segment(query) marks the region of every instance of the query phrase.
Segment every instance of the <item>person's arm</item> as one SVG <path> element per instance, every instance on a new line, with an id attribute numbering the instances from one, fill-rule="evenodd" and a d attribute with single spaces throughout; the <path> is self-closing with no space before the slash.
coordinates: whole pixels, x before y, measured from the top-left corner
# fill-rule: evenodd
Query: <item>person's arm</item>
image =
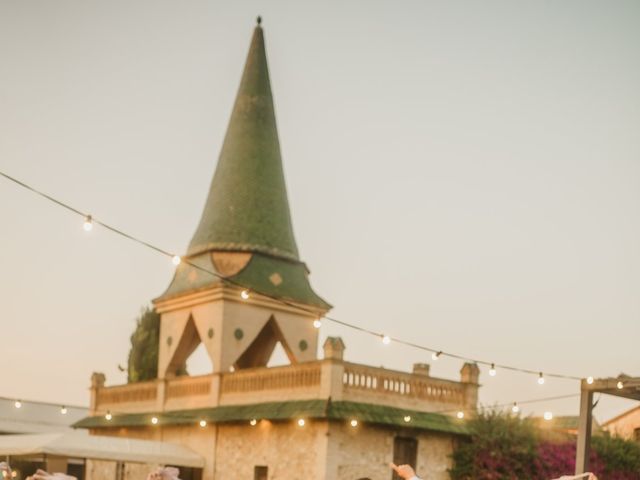
<path id="1" fill-rule="evenodd" d="M 406 480 L 421 480 L 417 476 L 413 468 L 409 465 L 402 465 L 398 466 L 393 463 L 390 463 L 390 467 L 402 478 Z"/>

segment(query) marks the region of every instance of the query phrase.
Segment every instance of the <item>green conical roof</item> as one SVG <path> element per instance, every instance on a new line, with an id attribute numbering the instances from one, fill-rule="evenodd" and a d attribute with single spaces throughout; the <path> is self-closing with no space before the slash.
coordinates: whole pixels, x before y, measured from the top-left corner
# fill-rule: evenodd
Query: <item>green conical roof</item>
<path id="1" fill-rule="evenodd" d="M 254 31 L 241 82 L 209 193 L 199 225 L 191 241 L 188 251 L 189 256 L 213 250 L 244 251 L 258 252 L 295 261 L 299 260 L 297 246 L 294 238 L 286 190 L 264 42 L 263 30 L 258 23 Z"/>

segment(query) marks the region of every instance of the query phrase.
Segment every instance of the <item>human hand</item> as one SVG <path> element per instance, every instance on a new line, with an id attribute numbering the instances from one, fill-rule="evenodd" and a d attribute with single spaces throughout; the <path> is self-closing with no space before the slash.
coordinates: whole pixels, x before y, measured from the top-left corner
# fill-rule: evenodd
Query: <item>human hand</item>
<path id="1" fill-rule="evenodd" d="M 402 465 L 398 466 L 393 463 L 390 463 L 390 467 L 402 478 L 408 480 L 412 479 L 417 476 L 413 468 L 409 465 Z"/>

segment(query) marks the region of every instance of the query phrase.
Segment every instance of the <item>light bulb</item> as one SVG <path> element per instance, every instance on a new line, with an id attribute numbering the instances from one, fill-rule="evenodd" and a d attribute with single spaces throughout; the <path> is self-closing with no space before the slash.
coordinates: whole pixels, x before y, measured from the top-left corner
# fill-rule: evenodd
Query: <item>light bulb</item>
<path id="1" fill-rule="evenodd" d="M 352 419 L 350 422 L 351 427 L 355 427 L 354 428 L 358 426 L 358 421 L 356 419 Z"/>
<path id="2" fill-rule="evenodd" d="M 203 428 L 207 426 L 207 424 L 206 420 L 202 419 L 204 420 L 200 420 L 199 425 Z"/>
<path id="3" fill-rule="evenodd" d="M 172 263 L 176 266 L 180 264 L 181 262 L 181 257 L 177 255 L 174 255 L 172 258 Z"/>
<path id="4" fill-rule="evenodd" d="M 66 415 L 68 411 L 66 407 L 64 406 L 62 406 L 60 411 L 62 415 Z"/>
<path id="5" fill-rule="evenodd" d="M 297 422 L 298 426 L 300 427 L 304 427 L 305 425 L 305 420 L 303 419 L 299 419 Z"/>
<path id="6" fill-rule="evenodd" d="M 464 417 L 464 412 L 462 411 L 458 411 L 456 415 L 458 419 L 463 419 Z"/>
<path id="7" fill-rule="evenodd" d="M 497 372 L 495 368 L 495 364 L 492 363 L 490 368 L 489 371 L 489 375 L 492 376 L 496 376 Z"/>
<path id="8" fill-rule="evenodd" d="M 382 337 L 382 343 L 386 345 L 390 344 L 391 340 L 390 336 L 384 335 Z"/>
<path id="9" fill-rule="evenodd" d="M 519 413 L 520 411 L 520 409 L 516 402 L 514 402 L 512 408 L 512 412 L 515 413 Z"/>
<path id="10" fill-rule="evenodd" d="M 257 420 L 255 419 L 251 419 L 249 423 L 250 423 L 251 426 L 255 426 L 257 424 Z"/>
<path id="11" fill-rule="evenodd" d="M 92 217 L 91 215 L 87 215 L 85 218 L 83 225 L 83 229 L 87 232 L 91 231 L 93 227 L 93 222 Z"/>
<path id="12" fill-rule="evenodd" d="M 545 412 L 544 413 L 544 419 L 548 421 L 552 420 L 553 419 L 553 415 L 552 412 L 548 411 L 547 411 Z"/>
<path id="13" fill-rule="evenodd" d="M 409 415 L 405 415 L 404 418 L 404 422 L 409 423 L 411 420 L 411 416 Z"/>
<path id="14" fill-rule="evenodd" d="M 322 324 L 322 322 L 318 319 L 317 319 L 313 321 L 313 324 L 314 328 L 318 329 L 321 328 Z"/>
<path id="15" fill-rule="evenodd" d="M 151 418 L 151 422 L 153 425 L 157 425 L 159 421 L 157 417 L 156 418 L 155 416 Z"/>
<path id="16" fill-rule="evenodd" d="M 623 389 L 624 387 L 624 385 L 622 381 L 618 381 L 616 386 L 617 386 L 618 389 Z"/>
<path id="17" fill-rule="evenodd" d="M 16 409 L 20 409 L 22 406 L 22 402 L 20 400 L 16 400 L 14 404 L 14 405 Z"/>
<path id="18" fill-rule="evenodd" d="M 250 298 L 250 295 L 248 290 L 243 290 L 240 295 L 243 300 L 246 300 Z"/>
<path id="19" fill-rule="evenodd" d="M 591 376 L 588 376 L 586 380 L 588 384 L 593 384 L 594 380 L 595 379 Z"/>
<path id="20" fill-rule="evenodd" d="M 113 417 L 112 416 L 112 415 L 108 410 L 105 416 L 105 418 L 107 421 L 111 421 Z"/>
<path id="21" fill-rule="evenodd" d="M 435 361 L 437 361 L 441 355 L 442 353 L 442 351 L 440 351 L 432 353 L 432 359 Z"/>
<path id="22" fill-rule="evenodd" d="M 542 372 L 541 373 L 540 371 L 539 376 L 537 381 L 539 385 L 543 385 L 545 383 L 545 379 Z"/>

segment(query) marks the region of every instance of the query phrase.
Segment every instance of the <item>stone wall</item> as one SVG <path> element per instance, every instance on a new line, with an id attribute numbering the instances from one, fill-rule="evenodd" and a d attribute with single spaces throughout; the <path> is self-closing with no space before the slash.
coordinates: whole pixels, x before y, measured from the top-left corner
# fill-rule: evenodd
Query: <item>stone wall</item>
<path id="1" fill-rule="evenodd" d="M 394 438 L 399 435 L 405 437 L 412 437 L 418 440 L 417 462 L 417 473 L 424 480 L 449 480 L 448 470 L 451 466 L 451 455 L 453 451 L 454 439 L 451 435 L 417 431 L 412 429 L 397 428 L 391 428 L 361 424 L 354 428 L 347 424 L 333 422 L 330 428 L 330 435 L 331 441 L 328 459 L 329 463 L 326 479 L 349 480 L 355 480 L 364 477 L 374 480 L 390 480 L 392 475 L 388 465 L 393 459 Z"/>
<path id="2" fill-rule="evenodd" d="M 418 442 L 417 461 L 417 472 L 423 480 L 448 480 L 455 437 L 451 435 L 420 431 L 414 429 L 385 427 L 363 423 L 354 428 L 346 422 L 329 422 L 322 420 L 306 420 L 304 427 L 298 426 L 295 419 L 278 422 L 262 420 L 254 426 L 244 423 L 209 425 L 204 428 L 195 425 L 115 429 L 111 430 L 112 435 L 182 444 L 190 448 L 206 459 L 206 465 L 203 471 L 203 480 L 254 479 L 254 466 L 267 466 L 269 470 L 269 480 L 290 480 L 296 478 L 315 480 L 355 480 L 365 477 L 375 480 L 391 480 L 391 472 L 388 466 L 393 459 L 394 437 L 399 436 L 416 438 Z M 115 474 L 105 462 L 99 462 L 94 467 L 87 466 L 88 480 L 115 480 Z M 94 476 L 88 475 L 91 468 L 97 472 Z M 134 476 L 128 476 L 127 480 L 134 480 Z"/>

